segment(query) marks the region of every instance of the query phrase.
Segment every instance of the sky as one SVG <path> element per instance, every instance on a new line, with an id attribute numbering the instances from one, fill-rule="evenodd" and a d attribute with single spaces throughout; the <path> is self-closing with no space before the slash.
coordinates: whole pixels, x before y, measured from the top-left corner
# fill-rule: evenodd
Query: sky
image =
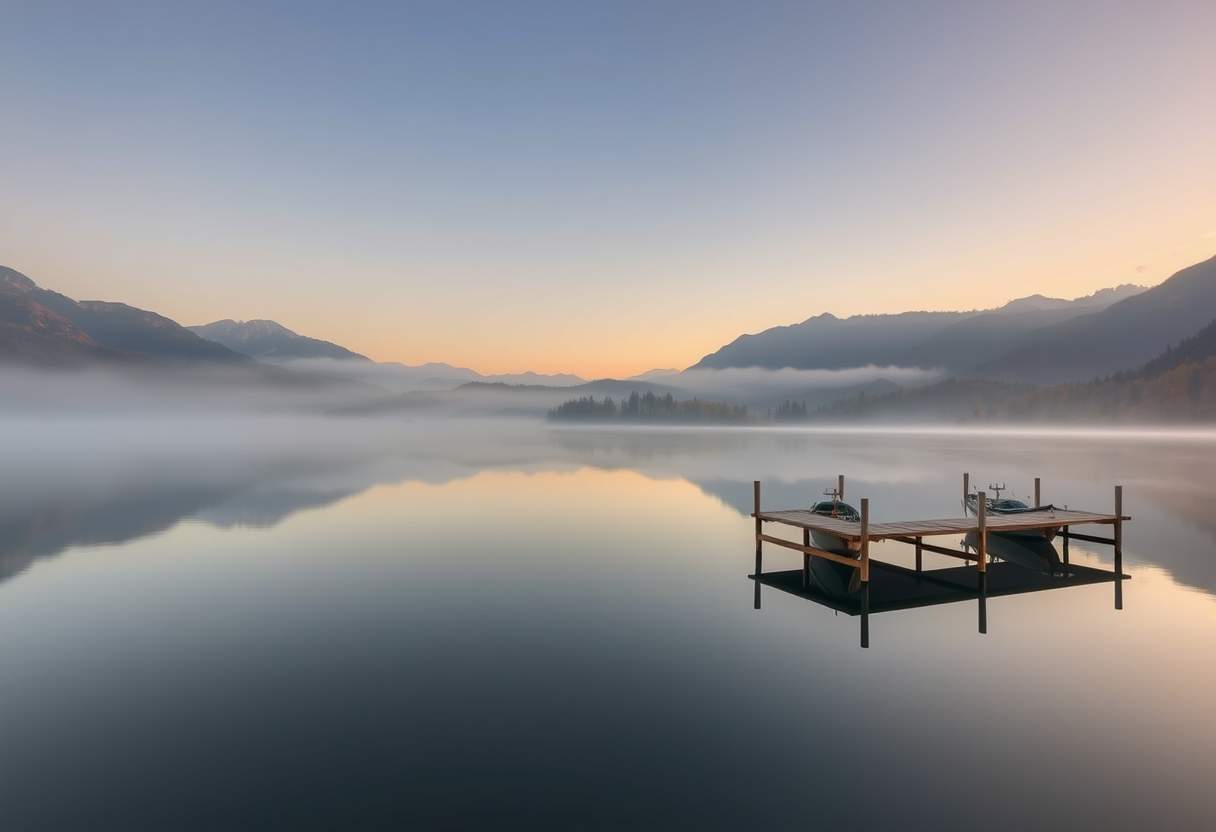
<path id="1" fill-rule="evenodd" d="M 1216 2 L 960 3 L 483 3 L 69 3 L 0 1 L 0 262 L 74 298 L 120 300 L 192 324 L 223 318 L 268 318 L 385 361 L 444 361 L 488 372 L 533 371 L 620 377 L 655 367 L 685 367 L 739 335 L 825 313 L 848 314 L 990 307 L 1032 292 L 1072 297 L 1124 282 L 1151 284 L 1216 253 Z"/>

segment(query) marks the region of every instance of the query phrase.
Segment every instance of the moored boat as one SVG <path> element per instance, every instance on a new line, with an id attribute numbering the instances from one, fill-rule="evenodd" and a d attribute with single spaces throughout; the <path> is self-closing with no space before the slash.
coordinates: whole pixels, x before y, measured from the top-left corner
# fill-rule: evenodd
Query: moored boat
<path id="1" fill-rule="evenodd" d="M 860 570 L 856 568 L 817 557 L 810 557 L 810 570 L 815 582 L 829 595 L 846 595 L 860 590 Z M 831 498 L 820 501 L 811 506 L 810 511 L 821 516 L 836 518 L 846 522 L 860 523 L 860 513 L 854 507 L 840 499 L 839 493 L 834 489 L 824 490 L 824 496 Z M 811 530 L 811 539 L 815 546 L 826 551 L 856 559 L 860 556 L 860 544 L 856 541 L 851 541 L 821 530 Z"/>
<path id="2" fill-rule="evenodd" d="M 1001 492 L 1007 490 L 1005 484 L 997 485 L 990 484 L 987 489 L 994 494 L 986 499 L 986 514 L 991 515 L 1012 515 L 1040 511 L 1050 511 L 1056 508 L 1052 505 L 1033 507 L 1018 499 L 1001 497 Z M 993 531 L 989 534 L 1007 537 L 1053 540 L 1059 531 L 1060 526 L 1051 528 L 1020 531 Z M 978 514 L 978 494 L 973 492 L 966 495 L 965 508 L 971 514 Z"/>

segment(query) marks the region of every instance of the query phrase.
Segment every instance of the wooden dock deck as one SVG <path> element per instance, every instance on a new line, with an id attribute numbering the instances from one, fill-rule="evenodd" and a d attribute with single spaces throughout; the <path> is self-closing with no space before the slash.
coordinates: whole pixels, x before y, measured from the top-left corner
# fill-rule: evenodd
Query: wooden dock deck
<path id="1" fill-rule="evenodd" d="M 1060 509 L 1046 509 L 1013 515 L 990 515 L 986 517 L 986 527 L 989 532 L 1001 532 L 1047 530 L 1082 524 L 1114 524 L 1118 521 L 1131 519 L 1112 514 Z M 980 521 L 976 516 L 939 519 L 898 521 L 869 524 L 868 537 L 870 541 L 961 534 L 980 531 Z M 753 515 L 766 522 L 773 522 L 813 531 L 823 531 L 848 541 L 860 541 L 862 537 L 862 524 L 816 514 L 808 510 L 795 509 L 790 510 L 766 511 Z"/>

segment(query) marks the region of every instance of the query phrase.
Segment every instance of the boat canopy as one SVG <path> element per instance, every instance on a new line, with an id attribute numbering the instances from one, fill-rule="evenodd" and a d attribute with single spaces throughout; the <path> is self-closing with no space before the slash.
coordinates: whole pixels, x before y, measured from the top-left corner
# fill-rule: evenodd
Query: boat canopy
<path id="1" fill-rule="evenodd" d="M 848 522 L 860 522 L 860 514 L 854 507 L 844 502 L 826 500 L 815 503 L 811 508 L 811 512 L 824 516 L 835 517 Z"/>

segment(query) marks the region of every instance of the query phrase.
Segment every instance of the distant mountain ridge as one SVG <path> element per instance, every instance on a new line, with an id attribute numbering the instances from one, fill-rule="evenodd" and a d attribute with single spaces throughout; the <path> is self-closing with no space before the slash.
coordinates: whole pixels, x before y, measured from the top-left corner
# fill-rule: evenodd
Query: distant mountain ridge
<path id="1" fill-rule="evenodd" d="M 973 420 L 1020 422 L 1115 422 L 1130 423 L 1209 422 L 1216 417 L 1216 318 L 1198 332 L 1135 369 L 1085 381 L 1050 385 L 972 378 L 954 378 L 912 389 L 902 388 L 880 396 L 856 396 L 820 407 L 813 416 L 820 420 L 952 421 Z"/>
<path id="2" fill-rule="evenodd" d="M 188 327 L 193 333 L 258 360 L 290 365 L 310 361 L 355 362 L 354 366 L 336 364 L 322 368 L 333 372 L 356 373 L 364 380 L 391 388 L 428 389 L 447 389 L 469 382 L 497 382 L 520 385 L 553 385 L 570 386 L 584 383 L 584 379 L 571 374 L 541 374 L 530 371 L 519 373 L 486 375 L 471 369 L 440 362 L 432 362 L 414 366 L 396 362 L 378 362 L 333 342 L 298 334 L 275 321 L 262 319 L 243 321 L 225 319 L 208 324 Z"/>
<path id="3" fill-rule="evenodd" d="M 221 344 L 229 349 L 256 359 L 275 361 L 317 358 L 369 361 L 367 357 L 331 342 L 298 334 L 275 321 L 262 319 L 243 321 L 225 319 L 207 324 L 186 327 L 201 338 Z"/>
<path id="4" fill-rule="evenodd" d="M 279 384 L 330 384 L 342 378 L 387 389 L 451 389 L 470 381 L 571 386 L 586 382 L 573 374 L 543 374 L 532 372 L 490 375 L 444 363 L 430 363 L 414 366 L 391 362 L 378 363 L 341 345 L 297 333 L 272 320 L 223 320 L 187 328 L 159 314 L 120 303 L 100 301 L 78 301 L 40 286 L 27 276 L 11 268 L 0 265 L 0 362 L 44 368 L 76 368 L 100 365 L 128 367 L 169 363 L 196 362 L 247 367 L 255 371 L 253 376 Z"/>
<path id="5" fill-rule="evenodd" d="M 1044 383 L 1078 381 L 1140 366 L 1181 340 L 1194 334 L 1216 316 L 1216 256 L 1178 272 L 1159 285 L 1075 319 L 1040 328 L 1015 348 L 975 368 L 975 374 L 993 378 Z"/>
<path id="6" fill-rule="evenodd" d="M 30 278 L 10 268 L 0 266 L 0 359 L 44 366 L 79 366 L 97 362 L 122 363 L 151 359 L 163 362 L 202 362 L 239 365 L 250 359 L 218 344 L 201 338 L 166 317 L 122 303 L 98 301 L 77 301 L 59 293 L 41 288 Z"/>
<path id="7" fill-rule="evenodd" d="M 952 372 L 965 372 L 1021 345 L 1032 332 L 1112 305 L 1146 291 L 1143 287 L 1126 284 L 1070 300 L 1035 295 L 1010 301 L 997 309 L 962 312 L 915 311 L 896 314 L 858 315 L 841 319 L 827 312 L 793 325 L 774 327 L 754 335 L 744 335 L 702 359 L 690 369 L 714 369 L 756 367 L 771 369 L 843 369 L 871 364 L 939 368 Z"/>

